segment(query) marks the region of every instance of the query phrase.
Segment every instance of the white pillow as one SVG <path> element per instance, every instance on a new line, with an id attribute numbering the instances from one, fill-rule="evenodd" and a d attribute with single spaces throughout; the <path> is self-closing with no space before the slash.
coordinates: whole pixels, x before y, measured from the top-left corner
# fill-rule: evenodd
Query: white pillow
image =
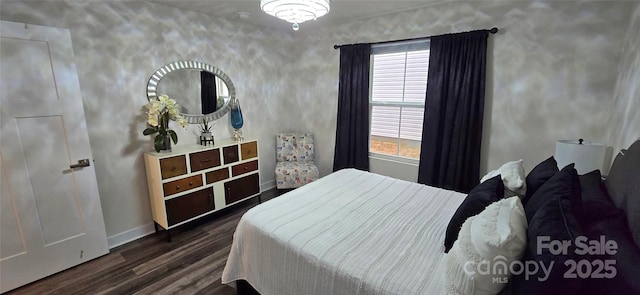
<path id="1" fill-rule="evenodd" d="M 505 192 L 504 197 L 510 197 L 516 195 L 522 198 L 525 196 L 526 190 L 526 178 L 523 165 L 523 161 L 521 158 L 520 160 L 508 162 L 504 164 L 499 168 L 488 173 L 483 177 L 482 176 L 481 182 L 483 182 L 500 174 L 504 184 Z"/>
<path id="2" fill-rule="evenodd" d="M 504 288 L 511 276 L 510 269 L 511 264 L 521 259 L 525 251 L 527 242 L 527 221 L 522 204 L 519 198 L 514 196 L 491 204 L 480 213 L 467 219 L 462 226 L 458 238 L 449 252 L 445 256 L 444 262 L 445 270 L 444 274 L 446 294 L 497 294 Z M 484 270 L 493 270 L 497 262 L 506 266 L 498 269 L 507 270 L 502 273 Z"/>

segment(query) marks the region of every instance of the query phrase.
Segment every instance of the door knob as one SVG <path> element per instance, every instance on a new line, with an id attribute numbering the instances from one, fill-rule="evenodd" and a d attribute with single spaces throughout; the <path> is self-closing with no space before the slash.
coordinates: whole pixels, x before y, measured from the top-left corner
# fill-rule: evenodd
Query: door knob
<path id="1" fill-rule="evenodd" d="M 77 168 L 86 167 L 90 166 L 90 162 L 89 159 L 81 159 L 80 161 L 79 159 L 77 164 L 73 164 L 69 166 L 72 169 Z"/>

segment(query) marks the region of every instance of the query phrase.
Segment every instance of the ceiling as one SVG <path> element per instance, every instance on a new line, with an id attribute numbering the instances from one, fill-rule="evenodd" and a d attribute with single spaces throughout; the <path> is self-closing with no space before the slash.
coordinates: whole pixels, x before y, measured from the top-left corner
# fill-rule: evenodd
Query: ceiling
<path id="1" fill-rule="evenodd" d="M 217 17 L 227 18 L 263 27 L 268 27 L 280 30 L 291 31 L 292 29 L 291 24 L 271 16 L 261 11 L 260 6 L 260 0 L 237 0 L 233 1 L 213 0 L 149 0 L 147 1 L 158 3 L 185 10 L 195 11 Z M 322 26 L 338 24 L 354 20 L 375 17 L 386 14 L 409 10 L 427 6 L 442 2 L 442 0 L 396 1 L 368 0 L 331 0 L 331 11 L 326 15 L 314 21 L 311 21 L 300 24 L 300 30 L 308 30 Z M 248 17 L 244 18 L 239 14 L 248 12 Z"/>

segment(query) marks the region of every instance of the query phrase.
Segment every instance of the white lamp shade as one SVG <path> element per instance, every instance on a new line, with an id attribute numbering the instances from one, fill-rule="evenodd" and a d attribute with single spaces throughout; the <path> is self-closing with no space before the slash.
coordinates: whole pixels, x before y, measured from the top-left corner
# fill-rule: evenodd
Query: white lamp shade
<path id="1" fill-rule="evenodd" d="M 584 141 L 581 144 L 579 140 L 557 140 L 556 145 L 555 153 L 554 157 L 560 170 L 569 164 L 574 163 L 578 174 L 585 174 L 594 170 L 600 170 L 603 174 L 607 172 L 604 169 L 606 149 L 606 145 Z"/>

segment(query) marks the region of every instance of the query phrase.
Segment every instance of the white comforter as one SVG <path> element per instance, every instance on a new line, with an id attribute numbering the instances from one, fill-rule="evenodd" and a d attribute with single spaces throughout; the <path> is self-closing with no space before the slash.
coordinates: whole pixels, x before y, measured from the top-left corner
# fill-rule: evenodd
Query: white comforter
<path id="1" fill-rule="evenodd" d="M 451 217 L 464 198 L 464 194 L 440 189 L 352 169 L 344 169 L 253 208 L 244 215 L 238 225 L 229 257 L 222 276 L 222 283 L 229 283 L 239 279 L 244 279 L 263 295 L 287 295 L 428 294 L 443 294 L 442 272 L 444 232 Z"/>

